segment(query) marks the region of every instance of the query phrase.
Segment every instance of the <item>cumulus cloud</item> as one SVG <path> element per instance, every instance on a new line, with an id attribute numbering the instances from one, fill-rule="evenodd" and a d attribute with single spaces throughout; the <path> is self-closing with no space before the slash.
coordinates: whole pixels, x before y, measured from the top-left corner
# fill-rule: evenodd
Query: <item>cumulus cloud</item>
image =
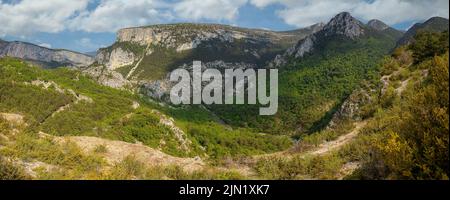
<path id="1" fill-rule="evenodd" d="M 168 9 L 170 5 L 159 0 L 135 0 L 131 1 L 127 0 L 102 0 L 98 6 L 94 10 L 90 11 L 86 10 L 76 17 L 69 21 L 69 28 L 72 30 L 78 30 L 90 32 L 114 32 L 121 28 L 133 26 L 139 26 L 163 22 L 165 21 L 169 21 L 174 18 Z"/>
<path id="2" fill-rule="evenodd" d="M 193 20 L 191 21 L 204 20 L 232 20 L 237 17 L 240 7 L 248 2 L 245 0 L 185 0 L 174 2 L 169 2 L 161 0 L 102 0 L 96 8 L 90 11 L 86 10 L 73 19 L 69 20 L 69 26 L 70 30 L 78 30 L 90 32 L 114 32 L 121 28 L 135 26 L 140 26 L 158 23 L 167 23 L 176 19 Z"/>
<path id="3" fill-rule="evenodd" d="M 408 21 L 419 21 L 427 19 L 433 16 L 449 17 L 449 4 L 448 0 L 347 0 L 131 0 L 29 0 L 0 0 L 0 36 L 10 35 L 18 37 L 26 36 L 38 32 L 57 33 L 66 30 L 92 32 L 114 32 L 121 28 L 159 23 L 167 23 L 179 21 L 215 21 L 221 23 L 234 23 L 238 20 L 240 8 L 249 4 L 261 8 L 276 4 L 281 6 L 274 12 L 287 24 L 299 27 L 304 27 L 315 23 L 328 21 L 334 15 L 343 11 L 348 11 L 362 20 L 379 19 L 391 25 Z"/>
<path id="4" fill-rule="evenodd" d="M 282 3 L 286 4 L 287 2 L 288 1 L 280 2 L 277 0 L 250 0 L 250 2 L 254 5 L 259 8 L 263 8 L 271 4 L 275 3 L 279 2 L 277 3 Z"/>
<path id="5" fill-rule="evenodd" d="M 7 3 L 3 1 L 0 1 L 0 35 L 11 35 L 22 36 L 31 34 L 37 32 L 48 32 L 52 33 L 59 32 L 65 29 L 67 20 L 68 20 L 79 12 L 86 9 L 89 0 L 66 1 L 68 0 L 42 0 L 38 2 L 34 0 L 23 0 L 21 1 L 15 1 Z"/>
<path id="6" fill-rule="evenodd" d="M 406 21 L 414 21 L 427 19 L 435 16 L 439 16 L 447 18 L 449 17 L 449 0 L 430 0 L 426 1 L 420 0 L 382 0 L 384 1 L 379 0 L 370 4 L 366 3 L 361 3 L 354 11 L 355 15 L 362 17 L 360 18 L 369 19 L 378 18 L 390 24 L 394 24 L 399 23 Z"/>
<path id="7" fill-rule="evenodd" d="M 236 18 L 240 7 L 248 2 L 245 0 L 184 0 L 176 1 L 154 0 L 101 0 L 97 1 L 89 0 L 16 0 L 7 2 L 0 0 L 0 23 L 3 27 L 0 30 L 0 36 L 9 35 L 19 36 L 31 34 L 37 32 L 57 33 L 65 30 L 95 32 L 114 32 L 121 28 L 135 26 L 140 26 L 158 23 L 168 23 L 175 19 L 194 20 L 231 20 Z M 93 4 L 93 8 L 88 9 L 89 2 Z"/>
<path id="8" fill-rule="evenodd" d="M 180 2 L 179 2 L 174 5 L 174 12 L 178 16 L 184 19 L 198 20 L 202 19 L 217 20 L 232 20 L 237 17 L 239 12 L 239 8 L 247 3 L 247 0 L 185 0 Z"/>
<path id="9" fill-rule="evenodd" d="M 285 7 L 277 12 L 278 16 L 282 18 L 287 24 L 299 27 L 307 26 L 319 22 L 326 22 L 337 13 L 345 11 L 351 12 L 354 16 L 363 20 L 378 19 L 383 21 L 390 25 L 392 25 L 408 21 L 418 21 L 427 19 L 434 16 L 449 17 L 449 0 L 431 0 L 427 1 L 419 0 L 374 0 L 370 1 L 356 0 L 250 0 L 251 3 L 257 7 L 262 8 L 275 3 L 280 4 Z"/>

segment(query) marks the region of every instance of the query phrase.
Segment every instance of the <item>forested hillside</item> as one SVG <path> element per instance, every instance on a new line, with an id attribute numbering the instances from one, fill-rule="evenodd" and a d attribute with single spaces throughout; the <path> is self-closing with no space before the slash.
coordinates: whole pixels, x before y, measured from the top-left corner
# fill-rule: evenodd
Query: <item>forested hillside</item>
<path id="1" fill-rule="evenodd" d="M 58 144 L 51 140 L 42 140 L 41 136 L 90 136 L 123 141 L 132 144 L 141 144 L 163 152 L 169 155 L 180 157 L 193 157 L 197 156 L 202 159 L 214 161 L 223 158 L 267 153 L 284 150 L 293 144 L 288 137 L 257 134 L 243 128 L 233 129 L 219 123 L 218 119 L 201 107 L 172 108 L 159 105 L 143 97 L 124 91 L 102 86 L 98 84 L 78 71 L 64 68 L 53 70 L 44 70 L 26 63 L 20 60 L 9 58 L 2 58 L 0 62 L 0 84 L 1 144 L 1 156 L 10 159 L 18 159 L 24 161 L 37 161 L 49 164 L 60 165 L 66 164 L 66 157 L 65 150 L 58 151 Z"/>
<path id="2" fill-rule="evenodd" d="M 341 35 L 336 32 L 323 30 L 313 35 L 316 41 L 312 46 L 313 50 L 298 58 L 294 57 L 288 58 L 285 65 L 280 66 L 279 89 L 279 112 L 274 116 L 257 116 L 257 106 L 219 106 L 214 110 L 228 122 L 240 126 L 245 126 L 272 133 L 295 135 L 314 132 L 323 128 L 327 125 L 333 115 L 347 97 L 365 80 L 371 81 L 378 72 L 377 66 L 383 56 L 389 53 L 395 46 L 397 37 L 393 37 L 389 32 L 379 31 L 365 25 L 345 13 L 347 20 L 354 20 L 344 25 L 339 25 L 330 24 L 326 26 L 344 29 L 353 24 L 361 28 L 361 35 L 354 38 L 345 35 Z M 335 19 L 340 20 L 338 15 Z"/>

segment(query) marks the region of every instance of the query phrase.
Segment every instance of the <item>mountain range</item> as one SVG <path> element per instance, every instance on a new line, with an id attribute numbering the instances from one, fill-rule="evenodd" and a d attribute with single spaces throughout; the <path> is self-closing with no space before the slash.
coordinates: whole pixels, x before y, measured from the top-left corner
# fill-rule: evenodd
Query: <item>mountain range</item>
<path id="1" fill-rule="evenodd" d="M 395 29 L 376 19 L 364 23 L 343 11 L 326 23 L 319 23 L 306 28 L 283 32 L 235 27 L 226 25 L 185 23 L 126 28 L 118 31 L 116 42 L 108 47 L 99 49 L 94 57 L 66 50 L 55 50 L 27 43 L 0 41 L 0 95 L 0 136 L 1 155 L 19 159 L 11 161 L 15 165 L 24 166 L 32 178 L 57 177 L 130 179 L 135 178 L 185 178 L 228 179 L 249 178 L 288 179 L 337 179 L 353 177 L 372 179 L 406 178 L 420 169 L 408 158 L 431 152 L 427 157 L 414 160 L 425 166 L 445 153 L 438 147 L 420 146 L 440 144 L 440 135 L 426 141 L 407 124 L 422 127 L 415 114 L 429 111 L 417 110 L 421 106 L 449 105 L 438 101 L 447 86 L 432 81 L 445 79 L 439 70 L 445 70 L 446 56 L 448 64 L 448 19 L 435 17 L 415 25 L 405 33 Z M 212 68 L 222 70 L 232 68 L 249 69 L 264 69 L 275 68 L 279 70 L 279 110 L 274 116 L 258 116 L 259 105 L 219 105 L 177 106 L 169 104 L 168 93 L 173 84 L 169 80 L 169 72 L 178 68 L 192 70 L 192 60 L 201 60 L 203 69 Z M 416 35 L 423 32 L 437 33 L 429 36 L 440 45 L 414 47 Z M 440 134 L 442 118 L 448 117 L 448 110 L 433 108 L 433 112 L 425 115 L 445 114 L 430 118 Z M 424 55 L 425 60 L 418 60 L 417 49 L 433 51 Z M 444 164 L 437 164 L 436 173 L 428 176 L 441 176 L 440 170 Z M 44 172 L 31 169 L 31 165 L 38 165 Z M 407 154 L 404 161 L 399 161 L 398 156 Z M 402 149 L 394 154 L 390 149 Z M 413 143 L 420 148 L 406 146 Z M 430 94 L 430 90 L 443 91 Z M 34 134 L 16 135 L 23 132 Z"/>

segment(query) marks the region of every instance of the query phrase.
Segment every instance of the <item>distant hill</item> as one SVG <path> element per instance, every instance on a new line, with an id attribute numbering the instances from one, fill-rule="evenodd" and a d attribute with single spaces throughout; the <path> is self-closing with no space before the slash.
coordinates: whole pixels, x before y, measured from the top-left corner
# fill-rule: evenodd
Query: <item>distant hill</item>
<path id="1" fill-rule="evenodd" d="M 368 21 L 367 26 L 368 26 L 376 30 L 381 31 L 392 37 L 393 39 L 398 40 L 403 37 L 404 33 L 405 32 L 400 31 L 389 26 L 383 22 L 379 20 L 375 19 Z"/>
<path id="2" fill-rule="evenodd" d="M 423 23 L 418 23 L 412 26 L 404 35 L 398 42 L 397 45 L 398 46 L 406 45 L 412 42 L 413 38 L 416 34 L 417 32 L 422 31 L 439 32 L 448 31 L 449 29 L 449 20 L 441 17 L 433 17 Z"/>
<path id="3" fill-rule="evenodd" d="M 52 68 L 64 66 L 86 66 L 92 64 L 94 60 L 91 56 L 80 53 L 62 49 L 51 49 L 33 44 L 24 42 L 16 41 L 11 42 L 0 40 L 0 57 L 11 57 L 20 58 L 43 67 L 46 68 Z"/>

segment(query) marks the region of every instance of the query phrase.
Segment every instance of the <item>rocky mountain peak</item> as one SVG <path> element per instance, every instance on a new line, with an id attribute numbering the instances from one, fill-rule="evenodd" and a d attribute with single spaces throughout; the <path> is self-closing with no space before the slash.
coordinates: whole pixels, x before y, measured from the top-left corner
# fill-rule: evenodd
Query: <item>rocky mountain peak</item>
<path id="1" fill-rule="evenodd" d="M 367 25 L 372 28 L 379 31 L 382 31 L 387 29 L 390 28 L 390 27 L 383 22 L 379 20 L 375 19 L 373 19 L 369 21 Z"/>
<path id="2" fill-rule="evenodd" d="M 315 44 L 320 38 L 325 37 L 337 35 L 343 35 L 349 38 L 354 39 L 364 34 L 364 24 L 358 20 L 354 18 L 348 12 L 344 12 L 337 15 L 333 18 L 326 24 L 321 23 L 314 26 L 319 30 L 312 34 L 301 40 L 295 45 L 290 48 L 282 55 L 277 55 L 273 61 L 273 62 L 269 64 L 269 67 L 279 67 L 286 64 L 288 57 L 300 58 L 314 50 Z"/>
<path id="3" fill-rule="evenodd" d="M 348 12 L 344 12 L 337 15 L 333 18 L 330 21 L 324 28 L 324 30 L 325 36 L 336 35 L 343 35 L 353 39 L 360 36 L 364 34 L 363 23 L 353 17 Z"/>

